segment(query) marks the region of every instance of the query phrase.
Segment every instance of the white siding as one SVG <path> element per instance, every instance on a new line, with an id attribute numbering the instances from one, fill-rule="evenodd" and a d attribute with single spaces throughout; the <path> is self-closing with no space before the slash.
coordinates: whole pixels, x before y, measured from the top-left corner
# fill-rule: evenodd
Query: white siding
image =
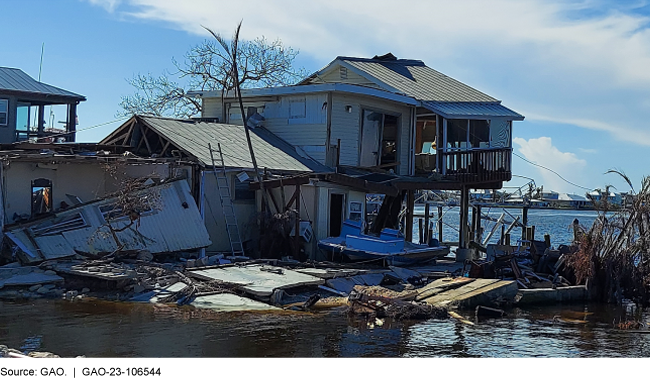
<path id="1" fill-rule="evenodd" d="M 230 252 L 230 244 L 225 225 L 225 221 L 218 191 L 216 185 L 216 179 L 213 172 L 204 171 L 204 201 L 205 205 L 204 212 L 204 223 L 209 234 L 212 245 L 206 249 L 210 252 Z M 233 205 L 242 241 L 255 240 L 258 229 L 256 221 L 257 215 L 256 210 L 255 200 L 245 201 L 242 202 L 235 200 Z M 229 182 L 232 189 L 232 176 L 238 172 L 228 172 Z"/>
<path id="2" fill-rule="evenodd" d="M 364 77 L 358 74 L 347 68 L 347 74 L 346 78 L 342 78 L 341 73 L 340 66 L 336 66 L 334 69 L 329 72 L 322 75 L 322 76 L 311 81 L 313 83 L 343 83 L 359 85 L 371 87 L 381 89 L 378 85 Z"/>
<path id="3" fill-rule="evenodd" d="M 220 98 L 202 98 L 202 111 L 201 116 L 205 118 L 219 118 L 220 122 L 222 119 L 222 104 Z"/>
<path id="4" fill-rule="evenodd" d="M 412 129 L 410 116 L 411 108 L 405 105 L 376 99 L 369 97 L 347 95 L 334 93 L 332 105 L 331 144 L 336 145 L 338 139 L 341 139 L 340 165 L 358 166 L 359 160 L 359 141 L 361 124 L 360 123 L 362 109 L 371 109 L 391 114 L 399 114 L 399 163 L 399 174 L 409 174 L 410 145 L 411 145 L 410 133 Z M 349 105 L 352 111 L 346 110 Z"/>

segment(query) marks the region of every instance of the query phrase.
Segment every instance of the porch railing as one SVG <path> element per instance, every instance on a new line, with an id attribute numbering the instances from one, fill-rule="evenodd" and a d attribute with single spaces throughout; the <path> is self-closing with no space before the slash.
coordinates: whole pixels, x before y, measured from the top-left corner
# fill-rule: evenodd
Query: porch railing
<path id="1" fill-rule="evenodd" d="M 444 178 L 451 179 L 465 183 L 481 182 L 504 181 L 509 181 L 512 176 L 511 170 L 512 154 L 512 148 L 501 148 L 497 149 L 483 149 L 456 151 L 439 152 L 440 157 L 439 168 Z"/>

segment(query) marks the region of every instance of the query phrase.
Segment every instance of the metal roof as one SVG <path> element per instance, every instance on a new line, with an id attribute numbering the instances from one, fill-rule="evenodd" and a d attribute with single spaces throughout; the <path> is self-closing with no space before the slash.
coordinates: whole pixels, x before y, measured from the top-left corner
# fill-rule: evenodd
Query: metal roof
<path id="1" fill-rule="evenodd" d="M 310 83 L 314 78 L 319 77 L 340 65 L 375 83 L 387 91 L 411 97 L 421 102 L 422 106 L 435 112 L 447 118 L 476 118 L 499 117 L 511 118 L 515 120 L 524 120 L 523 116 L 503 106 L 499 100 L 448 76 L 428 67 L 421 60 L 397 59 L 390 53 L 381 57 L 367 58 L 344 57 L 340 56 L 324 68 L 301 82 L 303 86 Z"/>
<path id="2" fill-rule="evenodd" d="M 244 127 L 239 125 L 224 124 L 209 122 L 142 116 L 138 116 L 142 121 L 170 141 L 179 148 L 188 152 L 206 165 L 212 164 L 208 143 L 216 150 L 217 144 L 221 145 L 226 167 L 251 169 L 253 167 L 250 158 Z M 312 159 L 300 156 L 294 147 L 264 128 L 249 129 L 253 148 L 259 169 L 267 168 L 273 170 L 329 172 L 330 168 Z"/>
<path id="3" fill-rule="evenodd" d="M 400 93 L 420 100 L 450 102 L 497 102 L 500 101 L 463 83 L 426 66 L 423 61 L 398 59 L 392 60 L 385 60 L 344 57 L 338 57 L 345 65 L 364 73 L 360 74 L 380 82 L 393 89 L 396 93 Z"/>
<path id="4" fill-rule="evenodd" d="M 14 68 L 0 67 L 0 92 L 7 91 L 25 93 L 43 96 L 66 98 L 79 101 L 85 101 L 86 97 L 60 88 L 37 81 L 21 70 Z"/>
<path id="5" fill-rule="evenodd" d="M 422 102 L 422 106 L 446 118 L 452 119 L 455 118 L 465 118 L 470 119 L 475 118 L 479 119 L 484 118 L 490 118 L 501 117 L 516 120 L 523 120 L 525 117 L 498 103 L 459 102 Z"/>

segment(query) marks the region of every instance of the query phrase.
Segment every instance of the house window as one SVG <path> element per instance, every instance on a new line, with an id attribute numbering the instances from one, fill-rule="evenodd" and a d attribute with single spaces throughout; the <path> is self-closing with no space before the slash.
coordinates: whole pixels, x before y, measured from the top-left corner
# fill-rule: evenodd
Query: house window
<path id="1" fill-rule="evenodd" d="M 40 178 L 32 181 L 31 186 L 31 210 L 32 216 L 36 216 L 49 213 L 53 211 L 52 206 L 53 206 L 52 193 L 52 184 L 51 180 Z"/>
<path id="2" fill-rule="evenodd" d="M 456 149 L 466 149 L 468 146 L 468 139 L 467 134 L 468 120 L 447 120 L 447 142 L 450 147 Z"/>
<path id="3" fill-rule="evenodd" d="M 0 126 L 6 126 L 8 122 L 7 123 L 8 117 L 8 100 L 6 99 L 0 99 Z"/>
<path id="4" fill-rule="evenodd" d="M 490 148 L 490 123 L 486 120 L 448 119 L 450 120 L 446 120 L 447 132 L 447 147 L 453 149 Z"/>
<path id="5" fill-rule="evenodd" d="M 300 98 L 298 99 L 294 99 L 290 100 L 290 119 L 306 118 L 306 102 L 305 98 Z"/>
<path id="6" fill-rule="evenodd" d="M 249 180 L 243 181 L 245 182 L 240 181 L 238 177 L 234 176 L 233 178 L 234 194 L 234 200 L 239 201 L 255 201 L 255 190 L 250 190 L 249 185 Z"/>
<path id="7" fill-rule="evenodd" d="M 351 201 L 349 207 L 349 213 L 348 217 L 350 220 L 357 221 L 361 221 L 363 217 L 363 212 L 362 207 L 363 209 L 363 203 L 359 201 Z"/>
<path id="8" fill-rule="evenodd" d="M 489 124 L 487 120 L 470 120 L 469 133 L 469 139 L 470 147 L 475 148 L 488 148 L 489 146 L 490 137 Z"/>

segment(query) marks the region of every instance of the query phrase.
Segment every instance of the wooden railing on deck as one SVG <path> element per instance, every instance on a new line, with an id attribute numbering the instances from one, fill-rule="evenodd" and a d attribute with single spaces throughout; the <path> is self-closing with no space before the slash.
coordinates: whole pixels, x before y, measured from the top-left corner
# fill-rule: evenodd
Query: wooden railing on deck
<path id="1" fill-rule="evenodd" d="M 501 148 L 499 149 L 483 149 L 456 151 L 439 152 L 440 158 L 439 168 L 444 178 L 466 183 L 500 181 L 509 181 L 512 175 L 511 168 L 512 148 Z"/>

